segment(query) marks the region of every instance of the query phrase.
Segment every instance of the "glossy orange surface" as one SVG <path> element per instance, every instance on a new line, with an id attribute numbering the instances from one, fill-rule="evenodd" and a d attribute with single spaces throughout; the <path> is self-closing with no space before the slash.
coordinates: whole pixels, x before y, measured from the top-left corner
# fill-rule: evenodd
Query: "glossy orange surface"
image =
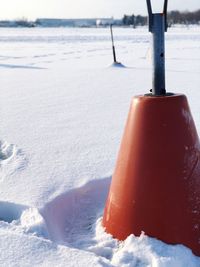
<path id="1" fill-rule="evenodd" d="M 123 240 L 132 233 L 137 236 L 143 231 L 149 236 L 157 238 L 169 244 L 182 244 L 187 246 L 192 249 L 195 254 L 200 255 L 200 146 L 199 139 L 190 110 L 185 95 L 172 95 L 159 97 L 147 96 L 138 96 L 133 98 L 130 109 L 114 173 L 112 179 L 111 185 L 103 217 L 103 225 L 108 233 L 112 234 L 116 239 Z"/>

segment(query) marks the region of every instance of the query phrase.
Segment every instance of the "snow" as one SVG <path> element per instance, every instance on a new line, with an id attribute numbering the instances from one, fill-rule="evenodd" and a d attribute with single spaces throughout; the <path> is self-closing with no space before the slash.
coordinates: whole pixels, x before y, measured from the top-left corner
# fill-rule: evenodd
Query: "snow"
<path id="1" fill-rule="evenodd" d="M 118 63 L 122 63 L 122 68 L 113 64 L 109 29 L 68 29 L 64 28 L 8 29 L 0 28 L 0 76 L 1 86 L 0 111 L 0 266 L 105 266 L 130 267 L 200 266 L 200 258 L 192 254 L 191 250 L 181 245 L 171 246 L 143 234 L 139 237 L 130 236 L 123 242 L 119 242 L 104 232 L 100 222 L 123 130 L 132 96 L 148 92 L 151 87 L 151 64 L 150 35 L 146 28 L 134 29 L 113 28 Z M 200 133 L 199 104 L 200 94 L 200 27 L 195 27 L 169 29 L 166 38 L 166 74 L 168 91 L 187 94 L 198 132 Z"/>

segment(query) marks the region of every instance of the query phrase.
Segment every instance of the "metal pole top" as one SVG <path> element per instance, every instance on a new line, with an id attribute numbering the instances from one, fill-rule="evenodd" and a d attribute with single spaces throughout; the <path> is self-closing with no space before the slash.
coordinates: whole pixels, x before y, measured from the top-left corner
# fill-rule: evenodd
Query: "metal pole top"
<path id="1" fill-rule="evenodd" d="M 152 12 L 152 9 L 151 0 L 146 0 L 147 4 L 147 6 L 149 17 L 149 31 L 152 32 L 153 30 L 153 18 L 155 14 L 156 16 L 156 14 Z M 164 0 L 163 11 L 160 13 L 158 13 L 159 15 L 164 16 L 165 20 L 165 31 L 167 31 L 167 14 L 168 0 Z"/>

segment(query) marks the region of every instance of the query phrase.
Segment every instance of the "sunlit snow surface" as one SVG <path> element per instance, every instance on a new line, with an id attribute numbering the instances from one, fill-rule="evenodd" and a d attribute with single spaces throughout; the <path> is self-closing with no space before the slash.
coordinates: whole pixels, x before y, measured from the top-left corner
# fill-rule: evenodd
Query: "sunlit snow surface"
<path id="1" fill-rule="evenodd" d="M 200 266 L 200 259 L 192 254 L 191 250 L 181 245 L 169 246 L 142 233 L 140 237 L 129 236 L 125 242 L 120 243 L 104 232 L 101 226 L 101 218 L 123 130 L 132 96 L 148 92 L 151 87 L 151 64 L 150 35 L 146 29 L 114 29 L 117 60 L 123 65 L 113 66 L 109 29 L 66 29 L 62 28 L 52 29 L 1 29 L 0 31 L 0 204 L 0 266 L 73 266 L 162 267 L 196 267 Z M 200 134 L 200 28 L 194 27 L 169 29 L 166 38 L 166 74 L 168 91 L 183 93 L 187 95 L 197 128 Z"/>

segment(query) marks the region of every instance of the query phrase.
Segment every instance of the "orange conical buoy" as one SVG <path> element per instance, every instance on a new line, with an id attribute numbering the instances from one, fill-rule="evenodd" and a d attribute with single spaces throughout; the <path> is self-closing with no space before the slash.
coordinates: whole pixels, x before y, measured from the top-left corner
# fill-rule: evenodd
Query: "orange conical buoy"
<path id="1" fill-rule="evenodd" d="M 200 145 L 199 140 L 192 116 L 185 95 L 166 95 L 164 96 L 140 96 L 134 97 L 132 101 L 126 126 L 121 145 L 115 170 L 113 176 L 109 194 L 104 212 L 103 221 L 103 225 L 108 233 L 112 234 L 117 239 L 123 240 L 132 233 L 139 236 L 143 230 L 149 236 L 157 238 L 169 244 L 182 244 L 192 249 L 195 254 L 200 255 Z"/>

